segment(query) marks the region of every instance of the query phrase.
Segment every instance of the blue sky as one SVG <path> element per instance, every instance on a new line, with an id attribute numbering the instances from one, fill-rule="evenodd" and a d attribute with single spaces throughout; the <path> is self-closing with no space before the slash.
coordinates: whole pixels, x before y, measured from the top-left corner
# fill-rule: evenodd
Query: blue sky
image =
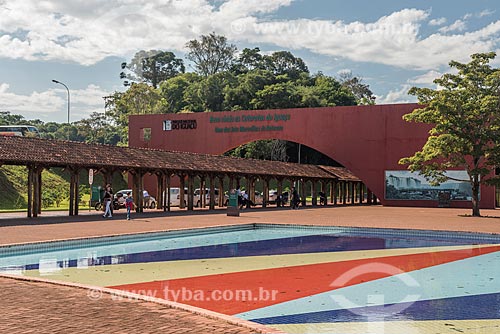
<path id="1" fill-rule="evenodd" d="M 0 0 L 0 110 L 22 115 L 28 119 L 40 119 L 44 121 L 67 122 L 66 89 L 50 81 L 55 78 L 69 86 L 71 93 L 71 122 L 85 118 L 93 112 L 104 112 L 103 97 L 123 88 L 118 77 L 121 62 L 129 60 L 139 50 L 159 49 L 172 51 L 179 57 L 184 57 L 185 43 L 189 40 L 214 31 L 225 36 L 241 50 L 246 47 L 260 47 L 263 52 L 287 50 L 304 59 L 311 72 L 321 71 L 334 77 L 347 70 L 364 79 L 377 97 L 377 103 L 398 103 L 415 101 L 405 93 L 412 85 L 433 87 L 432 80 L 449 70 L 448 63 L 451 59 L 467 62 L 471 53 L 494 51 L 500 54 L 500 5 L 497 0 L 459 0 L 455 1 L 405 0 L 343 0 L 89 0 L 85 1 L 51 0 Z M 498 68 L 500 64 L 498 57 L 492 64 Z"/>

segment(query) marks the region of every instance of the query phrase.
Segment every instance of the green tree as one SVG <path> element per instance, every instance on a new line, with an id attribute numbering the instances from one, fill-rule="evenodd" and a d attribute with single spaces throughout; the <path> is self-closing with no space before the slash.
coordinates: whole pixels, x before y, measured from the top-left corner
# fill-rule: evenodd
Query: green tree
<path id="1" fill-rule="evenodd" d="M 86 143 L 116 145 L 119 143 L 128 143 L 128 138 L 123 138 L 118 127 L 112 124 L 104 113 L 95 112 L 91 114 L 89 118 L 83 119 L 75 123 L 78 131 L 78 137 Z"/>
<path id="2" fill-rule="evenodd" d="M 230 70 L 236 74 L 240 74 L 255 70 L 264 70 L 266 67 L 264 61 L 264 57 L 260 53 L 260 48 L 256 47 L 252 49 L 247 48 L 243 49 L 241 53 Z"/>
<path id="3" fill-rule="evenodd" d="M 267 69 L 271 71 L 276 75 L 287 75 L 290 79 L 294 80 L 298 79 L 301 73 L 309 73 L 308 67 L 302 59 L 294 56 L 291 52 L 287 51 L 277 51 L 268 56 L 264 56 L 263 59 Z"/>
<path id="4" fill-rule="evenodd" d="M 200 81 L 192 83 L 186 90 L 184 96 L 186 100 L 187 104 L 186 108 L 191 111 L 199 112 L 208 111 L 223 111 L 224 95 L 224 88 L 235 84 L 236 80 L 230 72 L 221 72 L 202 78 Z"/>
<path id="5" fill-rule="evenodd" d="M 267 85 L 273 84 L 276 80 L 275 76 L 270 72 L 266 70 L 252 70 L 238 75 L 236 83 L 232 86 L 226 86 L 224 93 L 225 94 L 224 105 L 224 110 L 246 110 L 254 108 L 251 102 L 255 97 L 257 92 L 263 89 Z"/>
<path id="6" fill-rule="evenodd" d="M 8 111 L 1 111 L 0 114 L 0 125 L 22 125 L 27 123 L 22 115 L 14 115 L 12 114 Z"/>
<path id="7" fill-rule="evenodd" d="M 301 100 L 301 97 L 298 91 L 297 87 L 290 82 L 282 82 L 284 83 L 279 83 L 265 86 L 262 90 L 258 91 L 254 99 L 252 99 L 251 103 L 255 109 L 276 109 L 293 108 L 298 106 Z"/>
<path id="8" fill-rule="evenodd" d="M 404 116 L 405 121 L 421 122 L 435 125 L 430 131 L 430 136 L 421 151 L 416 152 L 413 156 L 400 159 L 400 164 L 408 164 L 408 168 L 412 171 L 418 171 L 434 184 L 438 184 L 450 178 L 445 175 L 446 170 L 454 168 L 467 170 L 468 179 L 459 181 L 469 182 L 472 188 L 472 216 L 480 216 L 479 199 L 480 184 L 499 184 L 499 178 L 492 175 L 492 170 L 500 164 L 500 69 L 493 69 L 488 63 L 497 55 L 493 52 L 476 54 L 471 55 L 472 60 L 467 64 L 451 61 L 450 66 L 459 72 L 455 74 L 446 74 L 434 81 L 441 89 L 418 88 L 414 87 L 410 89 L 409 94 L 415 95 L 423 106 Z"/>
<path id="9" fill-rule="evenodd" d="M 144 83 L 133 83 L 127 91 L 123 93 L 116 93 L 108 99 L 109 114 L 119 126 L 128 126 L 128 115 L 145 114 L 155 114 L 165 112 L 165 101 L 157 90 L 150 86 Z"/>
<path id="10" fill-rule="evenodd" d="M 164 98 L 166 106 L 166 112 L 177 113 L 187 109 L 188 103 L 186 100 L 186 93 L 189 87 L 195 83 L 200 81 L 201 77 L 194 73 L 184 73 L 164 81 L 160 85 L 160 95 Z"/>
<path id="11" fill-rule="evenodd" d="M 340 74 L 339 78 L 341 85 L 353 94 L 356 98 L 357 104 L 366 105 L 375 104 L 375 97 L 367 84 L 363 83 L 363 79 L 355 76 L 353 76 L 352 72 L 345 72 Z"/>
<path id="12" fill-rule="evenodd" d="M 354 93 L 343 85 L 333 77 L 326 76 L 320 73 L 315 78 L 315 87 L 316 93 L 323 102 L 322 105 L 325 106 L 342 106 L 357 105 L 357 99 Z"/>
<path id="13" fill-rule="evenodd" d="M 186 58 L 193 62 L 197 73 L 203 76 L 208 76 L 230 69 L 235 59 L 235 54 L 237 50 L 236 46 L 228 43 L 227 38 L 223 36 L 212 33 L 208 35 L 202 35 L 199 40 L 195 39 L 189 41 L 186 45 L 188 51 Z"/>
<path id="14" fill-rule="evenodd" d="M 126 79 L 123 84 L 128 87 L 131 83 L 130 81 L 138 83 L 143 82 L 151 85 L 156 89 L 161 81 L 163 81 L 185 72 L 185 67 L 182 59 L 176 57 L 174 53 L 166 51 L 151 50 L 147 51 L 141 50 L 135 54 L 133 58 L 129 64 L 123 62 L 121 65 L 123 71 L 119 74 L 121 79 Z"/>
<path id="15" fill-rule="evenodd" d="M 230 151 L 226 152 L 226 156 L 234 156 L 243 158 L 258 159 L 263 160 L 284 161 L 288 161 L 288 158 L 286 150 L 287 146 L 286 141 L 280 140 L 261 140 L 248 143 L 240 146 Z"/>

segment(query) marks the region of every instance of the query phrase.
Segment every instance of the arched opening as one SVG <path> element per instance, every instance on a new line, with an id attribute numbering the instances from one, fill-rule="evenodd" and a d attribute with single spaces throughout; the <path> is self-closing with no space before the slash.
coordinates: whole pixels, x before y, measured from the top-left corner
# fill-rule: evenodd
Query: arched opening
<path id="1" fill-rule="evenodd" d="M 268 140 L 263 140 L 253 141 L 239 146 L 224 153 L 227 156 L 234 156 L 244 158 L 248 158 L 289 162 L 306 164 L 321 165 L 336 167 L 345 167 L 335 160 L 319 151 L 306 145 L 296 142 L 278 139 L 270 139 Z"/>
<path id="2" fill-rule="evenodd" d="M 293 188 L 297 191 L 303 206 L 308 205 L 346 204 L 362 203 L 367 200 L 365 196 L 368 192 L 365 185 L 358 180 L 354 182 L 341 180 L 337 182 L 327 183 L 319 181 L 295 179 L 291 178 L 271 179 L 256 181 L 251 190 L 251 196 L 259 196 L 264 203 L 278 206 L 291 204 Z M 227 151 L 223 155 L 245 158 L 269 160 L 343 168 L 342 164 L 323 153 L 306 145 L 296 142 L 278 139 L 267 139 L 249 142 Z M 248 190 L 243 186 L 242 191 Z"/>

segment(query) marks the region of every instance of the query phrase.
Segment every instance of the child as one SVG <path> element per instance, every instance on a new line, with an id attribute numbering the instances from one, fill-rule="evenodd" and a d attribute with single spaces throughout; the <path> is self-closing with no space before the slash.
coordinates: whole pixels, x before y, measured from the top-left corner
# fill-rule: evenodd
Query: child
<path id="1" fill-rule="evenodd" d="M 130 191 L 129 193 L 128 191 L 127 196 L 127 197 L 125 201 L 125 206 L 127 210 L 127 220 L 130 220 L 130 217 L 131 209 L 136 207 L 135 203 L 134 202 L 133 198 Z"/>

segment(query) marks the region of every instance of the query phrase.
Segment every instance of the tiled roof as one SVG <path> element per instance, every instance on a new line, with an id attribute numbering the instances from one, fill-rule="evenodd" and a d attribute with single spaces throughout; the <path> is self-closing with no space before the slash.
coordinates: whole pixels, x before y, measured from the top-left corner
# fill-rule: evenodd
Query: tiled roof
<path id="1" fill-rule="evenodd" d="M 98 168 L 113 167 L 125 169 L 136 169 L 140 168 L 148 171 L 161 170 L 169 170 L 173 172 L 184 172 L 232 174 L 279 177 L 300 178 L 332 179 L 339 175 L 356 178 L 344 168 L 338 169 L 334 167 L 307 165 L 274 161 L 247 159 L 214 155 L 169 151 L 150 149 L 123 147 L 76 142 L 12 136 L 0 136 L 0 164 L 26 165 L 31 164 L 37 164 L 48 167 L 57 167 L 74 166 L 82 168 Z"/>
<path id="2" fill-rule="evenodd" d="M 322 166 L 317 166 L 320 168 L 337 177 L 339 180 L 344 181 L 360 181 L 360 179 L 353 174 L 349 170 L 344 167 L 338 167 L 326 166 L 320 165 Z"/>

